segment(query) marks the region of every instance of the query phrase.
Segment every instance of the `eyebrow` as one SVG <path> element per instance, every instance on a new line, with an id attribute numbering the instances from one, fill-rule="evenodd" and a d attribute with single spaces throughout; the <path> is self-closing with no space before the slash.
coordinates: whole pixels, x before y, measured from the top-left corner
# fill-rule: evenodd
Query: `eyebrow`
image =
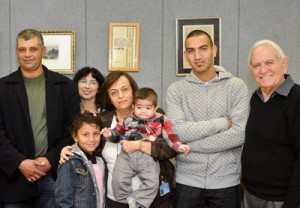
<path id="1" fill-rule="evenodd" d="M 108 91 L 115 91 L 113 90 L 118 91 L 120 89 L 124 89 L 122 88 L 127 87 L 127 85 L 124 85 L 119 88 L 118 89 L 116 88 L 109 89 Z"/>
<path id="2" fill-rule="evenodd" d="M 264 63 L 272 61 L 273 62 L 275 62 L 276 59 L 268 59 L 260 62 L 256 62 L 252 61 L 251 64 L 251 65 L 256 64 Z"/>
<path id="3" fill-rule="evenodd" d="M 209 45 L 205 44 L 207 45 L 198 46 L 200 47 L 195 48 L 189 47 L 191 48 L 186 48 L 186 50 L 190 50 L 199 49 L 205 47 L 209 47 Z"/>
<path id="4" fill-rule="evenodd" d="M 151 107 L 155 105 L 152 104 L 148 104 L 150 105 L 146 104 L 147 105 L 137 103 L 136 106 L 142 106 Z"/>
<path id="5" fill-rule="evenodd" d="M 94 78 L 89 79 L 87 78 L 83 78 L 79 80 L 83 80 L 94 81 L 98 81 Z"/>

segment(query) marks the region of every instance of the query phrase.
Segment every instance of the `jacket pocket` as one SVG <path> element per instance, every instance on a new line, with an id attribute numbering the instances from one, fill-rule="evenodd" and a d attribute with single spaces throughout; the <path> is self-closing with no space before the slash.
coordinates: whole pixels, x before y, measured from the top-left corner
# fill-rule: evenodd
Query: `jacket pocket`
<path id="1" fill-rule="evenodd" d="M 76 173 L 84 176 L 88 174 L 88 170 L 87 170 L 86 166 L 76 166 L 75 169 Z"/>

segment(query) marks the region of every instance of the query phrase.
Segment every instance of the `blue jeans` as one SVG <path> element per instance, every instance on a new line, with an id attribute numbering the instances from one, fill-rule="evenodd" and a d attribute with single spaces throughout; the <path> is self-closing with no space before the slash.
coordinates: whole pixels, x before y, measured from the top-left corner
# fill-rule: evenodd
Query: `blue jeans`
<path id="1" fill-rule="evenodd" d="M 202 208 L 206 207 L 211 208 L 240 208 L 240 192 L 239 185 L 231 187 L 219 189 L 206 189 L 198 188 L 176 183 L 176 194 L 175 207 L 180 208 Z"/>
<path id="2" fill-rule="evenodd" d="M 48 172 L 46 176 L 37 181 L 39 188 L 40 196 L 39 198 L 40 208 L 55 208 L 55 197 L 54 193 L 55 189 L 55 182 L 52 176 L 51 177 L 51 173 Z"/>
<path id="3" fill-rule="evenodd" d="M 2 204 L 3 208 L 55 208 L 54 188 L 55 181 L 53 179 L 50 173 L 48 173 L 48 174 L 37 181 L 37 183 L 39 187 L 40 196 L 35 198 L 29 199 L 25 201 L 21 202 L 13 203 L 6 203 Z"/>

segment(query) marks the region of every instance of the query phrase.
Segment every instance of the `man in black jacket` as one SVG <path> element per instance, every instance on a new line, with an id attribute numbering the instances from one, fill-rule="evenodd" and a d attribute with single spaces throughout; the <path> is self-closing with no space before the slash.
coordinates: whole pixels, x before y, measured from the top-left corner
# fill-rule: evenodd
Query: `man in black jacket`
<path id="1" fill-rule="evenodd" d="M 50 71 L 42 64 L 42 60 L 45 50 L 43 39 L 39 31 L 27 29 L 20 32 L 17 37 L 16 54 L 20 65 L 17 71 L 7 76 L 0 79 L 0 187 L 0 206 L 19 207 L 55 207 L 54 196 L 54 181 L 59 159 L 59 155 L 61 148 L 71 143 L 71 139 L 68 128 L 71 120 L 79 111 L 79 105 L 80 101 L 76 84 L 66 77 L 54 72 Z"/>

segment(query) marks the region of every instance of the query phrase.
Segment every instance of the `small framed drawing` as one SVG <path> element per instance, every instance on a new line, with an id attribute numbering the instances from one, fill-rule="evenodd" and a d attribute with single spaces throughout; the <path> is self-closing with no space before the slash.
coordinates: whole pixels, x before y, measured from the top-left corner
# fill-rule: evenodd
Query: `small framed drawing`
<path id="1" fill-rule="evenodd" d="M 208 33 L 211 37 L 214 43 L 217 47 L 217 54 L 214 60 L 214 65 L 220 65 L 221 63 L 221 26 L 221 21 L 220 17 L 209 17 L 209 18 L 183 19 L 176 18 L 176 76 L 183 76 L 190 73 L 191 69 L 190 65 L 184 56 L 185 46 L 185 41 L 186 37 L 191 31 L 196 30 L 202 30 Z"/>
<path id="2" fill-rule="evenodd" d="M 62 74 L 73 74 L 75 70 L 75 31 L 41 31 L 44 40 L 44 44 L 46 48 L 46 51 L 42 60 L 42 63 L 50 70 L 58 72 Z"/>
<path id="3" fill-rule="evenodd" d="M 132 23 L 128 22 L 126 23 L 110 23 L 109 26 L 109 71 L 114 71 L 119 70 L 124 71 L 137 72 L 139 69 L 139 53 L 140 31 L 140 23 Z"/>

